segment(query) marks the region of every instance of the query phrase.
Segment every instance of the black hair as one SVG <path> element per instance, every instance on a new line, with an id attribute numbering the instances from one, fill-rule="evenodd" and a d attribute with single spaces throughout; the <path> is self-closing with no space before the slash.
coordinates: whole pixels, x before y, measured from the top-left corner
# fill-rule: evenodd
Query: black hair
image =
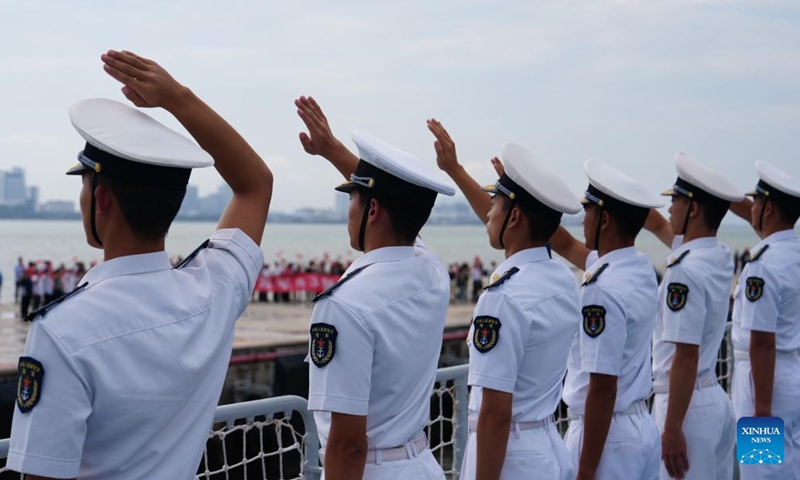
<path id="1" fill-rule="evenodd" d="M 130 185 L 99 175 L 97 184 L 108 187 L 114 195 L 124 218 L 135 235 L 145 240 L 159 240 L 166 236 L 171 225 L 179 210 L 186 192 L 186 187 L 163 187 Z"/>
<path id="2" fill-rule="evenodd" d="M 535 200 L 529 205 L 524 205 L 518 202 L 513 205 L 519 208 L 528 219 L 530 239 L 536 242 L 547 243 L 558 228 L 560 224 L 562 213 L 552 209 L 541 203 Z M 507 211 L 510 206 L 511 200 L 506 195 L 498 194 L 502 199 L 503 205 L 503 209 Z"/>
<path id="3" fill-rule="evenodd" d="M 717 230 L 730 207 L 730 202 L 708 203 L 704 202 L 699 204 L 700 205 L 701 217 L 706 227 L 713 230 Z"/>
<path id="4" fill-rule="evenodd" d="M 375 199 L 387 213 L 392 227 L 392 232 L 400 241 L 408 243 L 413 243 L 424 225 L 427 221 L 432 211 L 432 207 L 421 206 L 410 202 L 406 199 L 402 199 L 393 195 L 389 195 L 379 192 L 371 192 L 362 188 L 358 188 L 359 194 L 359 202 L 362 207 L 371 199 Z"/>

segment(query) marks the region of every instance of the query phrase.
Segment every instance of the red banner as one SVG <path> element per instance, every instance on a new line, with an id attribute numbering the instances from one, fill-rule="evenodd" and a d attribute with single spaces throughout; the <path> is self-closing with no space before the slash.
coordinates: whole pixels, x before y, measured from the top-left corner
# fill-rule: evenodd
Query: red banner
<path id="1" fill-rule="evenodd" d="M 271 275 L 262 275 L 258 278 L 255 289 L 256 292 L 292 293 L 297 292 L 307 292 L 320 293 L 335 283 L 339 280 L 339 276 L 319 273 L 302 273 L 293 275 L 289 274 L 284 274 L 275 276 Z"/>

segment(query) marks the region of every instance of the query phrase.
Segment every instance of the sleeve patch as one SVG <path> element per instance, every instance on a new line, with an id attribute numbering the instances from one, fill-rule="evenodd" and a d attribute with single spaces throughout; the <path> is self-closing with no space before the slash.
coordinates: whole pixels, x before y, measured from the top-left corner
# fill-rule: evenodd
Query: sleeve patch
<path id="1" fill-rule="evenodd" d="M 38 361 L 31 357 L 20 357 L 18 367 L 17 405 L 21 413 L 26 413 L 32 410 L 38 403 L 41 397 L 43 376 L 45 372 L 42 364 Z"/>
<path id="2" fill-rule="evenodd" d="M 309 354 L 312 361 L 316 367 L 320 368 L 324 367 L 330 363 L 334 357 L 335 353 L 335 344 L 338 333 L 335 326 L 324 323 L 316 323 L 311 325 L 310 332 L 310 341 Z"/>
<path id="3" fill-rule="evenodd" d="M 594 338 L 600 335 L 604 331 L 606 310 L 604 307 L 597 305 L 589 305 L 582 308 L 583 317 L 583 330 L 589 337 Z"/>
<path id="4" fill-rule="evenodd" d="M 756 277 L 748 277 L 746 280 L 746 297 L 749 301 L 754 302 L 758 301 L 762 296 L 765 282 L 762 278 Z"/>
<path id="5" fill-rule="evenodd" d="M 499 332 L 502 324 L 498 318 L 489 316 L 478 316 L 473 320 L 474 330 L 472 341 L 473 345 L 479 353 L 486 353 L 493 349 L 499 340 Z"/>
<path id="6" fill-rule="evenodd" d="M 686 304 L 689 291 L 689 287 L 680 283 L 670 283 L 667 288 L 667 305 L 671 311 L 680 311 Z"/>

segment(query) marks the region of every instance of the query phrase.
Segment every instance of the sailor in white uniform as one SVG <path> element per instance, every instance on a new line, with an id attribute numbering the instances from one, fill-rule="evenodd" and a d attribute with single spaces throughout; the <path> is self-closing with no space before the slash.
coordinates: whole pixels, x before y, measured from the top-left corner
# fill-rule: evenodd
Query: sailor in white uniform
<path id="1" fill-rule="evenodd" d="M 675 159 L 678 177 L 673 187 L 663 194 L 673 197 L 668 222 L 656 211 L 651 212 L 672 232 L 670 244 L 673 250 L 667 260 L 667 269 L 659 291 L 659 308 L 653 340 L 654 415 L 662 437 L 662 452 L 661 479 L 730 480 L 733 476 L 733 451 L 735 444 L 735 421 L 730 398 L 717 382 L 716 371 L 718 354 L 725 332 L 730 306 L 730 296 L 734 267 L 730 249 L 716 239 L 716 232 L 731 203 L 743 201 L 744 195 L 720 174 L 683 154 L 676 154 Z"/>
<path id="2" fill-rule="evenodd" d="M 732 335 L 735 359 L 733 390 L 733 403 L 736 417 L 780 417 L 784 420 L 785 456 L 780 465 L 740 465 L 741 479 L 800 479 L 800 355 L 800 240 L 794 229 L 800 215 L 800 181 L 766 162 L 758 161 L 756 165 L 759 181 L 754 191 L 747 193 L 754 197 L 751 215 L 752 226 L 763 240 L 754 247 L 751 260 L 742 271 L 734 293 L 733 331 Z"/>
<path id="3" fill-rule="evenodd" d="M 490 201 L 484 197 L 475 212 L 486 219 L 490 246 L 505 251 L 506 259 L 493 273 L 489 285 L 477 303 L 467 341 L 470 346 L 470 372 L 468 381 L 472 388 L 469 407 L 470 433 L 460 479 L 500 479 L 541 478 L 571 480 L 576 476 L 574 466 L 553 421 L 553 415 L 559 403 L 569 347 L 580 322 L 578 286 L 574 276 L 564 264 L 551 258 L 547 243 L 564 213 L 574 214 L 580 211 L 580 204 L 564 183 L 530 152 L 517 144 L 505 144 L 502 149 L 505 170 L 496 184 L 480 189 L 474 180 L 458 177 L 454 145 L 440 123 L 433 120 L 428 125 L 436 137 L 438 162 L 455 178 L 466 195 L 477 199 L 482 190 L 494 194 Z"/>
<path id="4" fill-rule="evenodd" d="M 201 147 L 138 110 L 112 100 L 92 99 L 76 103 L 70 110 L 70 121 L 87 143 L 78 156 L 79 163 L 67 173 L 82 176 L 80 207 L 88 244 L 103 249 L 104 262 L 89 271 L 74 292 L 32 313 L 33 321 L 19 366 L 17 405 L 14 413 L 8 467 L 32 478 L 130 479 L 159 478 L 190 480 L 197 470 L 227 371 L 234 334 L 234 323 L 247 304 L 264 258 L 259 247 L 271 198 L 272 176 L 264 163 L 231 126 L 156 63 L 127 52 L 110 51 L 102 57 L 108 74 L 126 85 L 122 91 L 138 107 L 164 107 L 190 132 Z M 234 195 L 214 234 L 177 268 L 173 268 L 164 249 L 164 238 L 184 196 L 191 169 L 213 165 L 232 189 Z"/>
<path id="5" fill-rule="evenodd" d="M 323 454 L 324 479 L 436 480 L 445 478 L 442 469 L 430 451 L 423 430 L 429 419 L 430 397 L 435 379 L 450 296 L 450 278 L 441 261 L 417 237 L 428 217 L 438 194 L 454 195 L 454 190 L 440 181 L 421 161 L 374 136 L 358 130 L 351 134 L 360 158 L 349 180 L 335 189 L 349 194 L 348 229 L 352 247 L 365 252 L 347 270 L 340 281 L 316 298 L 310 326 L 309 368 L 310 374 L 309 407 L 314 413 Z M 312 141 L 321 134 L 319 126 L 308 121 L 311 115 L 321 116 L 321 109 L 309 99 L 301 98 L 297 102 L 311 133 L 307 140 Z M 331 161 L 345 173 L 356 159 L 346 152 L 342 162 L 332 156 Z"/>
<path id="6" fill-rule="evenodd" d="M 570 353 L 563 398 L 569 409 L 570 423 L 566 438 L 567 447 L 578 467 L 578 479 L 657 479 L 660 460 L 660 445 L 658 431 L 644 401 L 651 391 L 651 343 L 657 308 L 657 287 L 655 273 L 648 257 L 638 253 L 633 245 L 650 209 L 661 206 L 661 202 L 639 182 L 599 160 L 588 160 L 584 167 L 590 183 L 583 202 L 585 210 L 584 227 L 585 245 L 579 242 L 561 228 L 552 239 L 553 249 L 580 268 L 586 268 L 581 297 L 583 324 L 576 334 Z"/>

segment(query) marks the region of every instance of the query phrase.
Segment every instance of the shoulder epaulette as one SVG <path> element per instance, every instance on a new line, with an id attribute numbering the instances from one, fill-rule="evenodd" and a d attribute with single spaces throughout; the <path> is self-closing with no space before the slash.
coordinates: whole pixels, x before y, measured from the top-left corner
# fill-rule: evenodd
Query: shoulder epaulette
<path id="1" fill-rule="evenodd" d="M 680 255 L 671 261 L 667 266 L 667 268 L 670 268 L 680 263 L 690 252 L 690 250 L 686 250 Z"/>
<path id="2" fill-rule="evenodd" d="M 174 268 L 179 269 L 187 265 L 190 261 L 194 259 L 199 252 L 208 247 L 210 240 L 211 239 L 207 239 L 197 248 L 188 256 L 177 265 Z"/>
<path id="3" fill-rule="evenodd" d="M 88 286 L 88 282 L 84 282 L 84 283 L 75 288 L 73 291 L 31 312 L 26 316 L 25 321 L 31 321 L 40 316 L 44 317 L 47 312 L 52 308 L 65 301 L 80 292 Z"/>
<path id="4" fill-rule="evenodd" d="M 519 268 L 513 267 L 507 271 L 496 280 L 490 284 L 485 287 L 485 289 L 489 289 L 501 285 L 519 271 Z"/>
<path id="5" fill-rule="evenodd" d="M 319 294 L 314 298 L 313 303 L 315 303 L 323 298 L 331 295 L 335 290 L 358 274 L 372 264 L 370 264 L 356 269 L 346 276 L 342 278 L 337 282 Z"/>
<path id="6" fill-rule="evenodd" d="M 763 254 L 769 247 L 769 245 L 766 245 L 762 248 L 751 257 L 750 261 L 753 262 L 759 259 Z"/>
<path id="7" fill-rule="evenodd" d="M 596 281 L 601 274 L 609 265 L 608 263 L 605 263 L 599 267 L 592 275 L 585 280 L 581 286 L 585 286 Z"/>

